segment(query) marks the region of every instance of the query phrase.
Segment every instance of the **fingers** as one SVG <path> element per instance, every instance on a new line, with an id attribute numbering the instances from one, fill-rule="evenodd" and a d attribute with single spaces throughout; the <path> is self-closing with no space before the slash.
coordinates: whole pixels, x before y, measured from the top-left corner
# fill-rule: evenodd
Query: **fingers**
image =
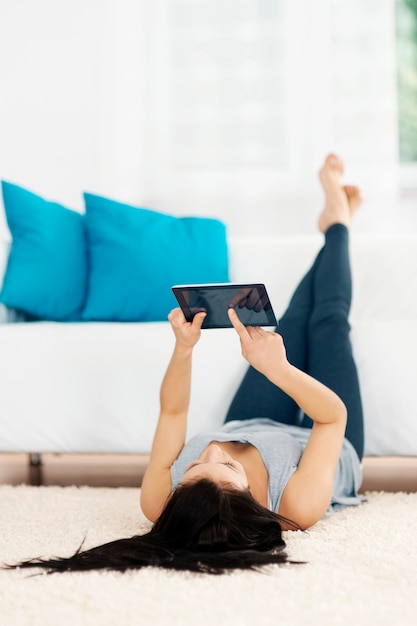
<path id="1" fill-rule="evenodd" d="M 172 309 L 168 315 L 168 319 L 172 325 L 173 322 L 174 323 L 182 323 L 186 321 L 183 313 L 181 309 L 182 308 L 177 307 L 177 308 Z"/>
<path id="2" fill-rule="evenodd" d="M 229 308 L 234 308 L 238 307 L 239 309 L 244 308 L 257 312 L 270 309 L 270 306 L 267 294 L 263 290 L 260 294 L 258 288 L 242 288 L 232 298 L 229 303 Z"/>
<path id="3" fill-rule="evenodd" d="M 229 304 L 229 308 L 233 308 L 239 305 L 242 309 L 245 304 L 247 297 L 250 292 L 250 288 L 242 288 L 236 293 L 230 301 Z"/>
<path id="4" fill-rule="evenodd" d="M 259 298 L 259 294 L 257 290 L 252 290 L 248 295 L 247 301 L 246 303 L 246 307 L 256 312 L 258 312 L 262 310 L 263 306 L 262 300 Z"/>
<path id="5" fill-rule="evenodd" d="M 257 335 L 261 335 L 266 332 L 261 328 L 256 326 L 245 326 L 240 320 L 235 310 L 230 308 L 228 310 L 228 316 L 233 326 L 241 339 L 246 339 Z"/>
<path id="6" fill-rule="evenodd" d="M 240 320 L 236 312 L 233 308 L 229 308 L 228 311 L 228 316 L 234 328 L 240 337 L 248 335 L 247 334 L 247 330 L 243 323 Z"/>
<path id="7" fill-rule="evenodd" d="M 206 312 L 202 311 L 197 312 L 193 317 L 192 323 L 187 321 L 180 307 L 172 309 L 168 315 L 168 320 L 173 326 L 177 326 L 190 323 L 193 328 L 197 328 L 201 329 L 201 326 L 206 316 Z"/>
<path id="8" fill-rule="evenodd" d="M 246 288 L 242 288 L 236 293 L 229 303 L 229 308 L 234 308 L 238 306 L 240 308 L 247 308 L 251 310 L 261 310 L 261 308 L 257 309 L 255 308 L 258 306 L 259 296 L 257 289 Z"/>

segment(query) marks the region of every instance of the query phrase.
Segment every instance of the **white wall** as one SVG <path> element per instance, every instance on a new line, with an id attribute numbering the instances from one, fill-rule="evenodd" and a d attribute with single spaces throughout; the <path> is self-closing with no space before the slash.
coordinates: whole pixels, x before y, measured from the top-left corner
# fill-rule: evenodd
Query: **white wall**
<path id="1" fill-rule="evenodd" d="M 0 6 L 0 68 L 2 79 L 2 87 L 0 126 L 1 145 L 0 152 L 0 167 L 1 177 L 75 206 L 81 207 L 80 188 L 94 181 L 96 167 L 95 158 L 96 144 L 99 131 L 97 119 L 99 93 L 97 73 L 100 42 L 100 17 L 96 2 L 77 0 L 69 2 L 54 2 L 50 0 L 17 0 L 13 2 L 2 0 Z"/>
<path id="2" fill-rule="evenodd" d="M 0 103 L 0 177 L 78 210 L 83 208 L 81 192 L 87 190 L 133 198 L 138 193 L 142 147 L 140 132 L 142 119 L 141 106 L 141 49 L 145 43 L 140 33 L 143 23 L 133 1 L 103 2 L 99 0 L 0 0 L 0 72 L 2 84 Z M 132 120 L 135 111 L 138 118 Z"/>
<path id="3" fill-rule="evenodd" d="M 326 150 L 340 150 L 349 160 L 351 179 L 365 186 L 372 201 L 362 228 L 375 228 L 374 215 L 381 215 L 380 189 L 389 215 L 397 189 L 395 104 L 392 8 L 394 0 L 318 0 L 313 4 L 308 0 L 248 1 L 244 3 L 192 0 L 0 0 L 0 177 L 81 211 L 82 191 L 86 190 L 180 214 L 208 214 L 224 218 L 234 234 L 305 231 L 314 228 L 315 214 L 322 201 L 315 173 Z M 259 41 L 259 11 L 270 11 L 272 6 L 281 9 L 273 17 L 278 28 L 283 25 L 283 60 L 277 55 L 272 77 L 283 71 L 278 86 L 285 91 L 284 127 L 288 132 L 287 153 L 281 152 L 281 166 L 255 163 L 255 167 L 202 165 L 196 156 L 193 164 L 174 159 L 179 146 L 173 130 L 188 100 L 182 79 L 195 87 L 203 72 L 221 77 L 210 84 L 217 88 L 228 75 L 223 68 L 231 52 L 220 48 L 218 42 Z M 205 132 L 202 153 L 227 149 L 227 137 Z M 220 53 L 205 66 L 194 53 L 203 42 Z M 235 16 L 241 15 L 254 11 L 253 29 L 246 22 L 235 32 Z M 219 18 L 209 32 L 199 12 L 203 8 Z M 230 73 L 242 71 L 242 59 L 237 59 Z M 187 119 L 200 114 L 197 108 L 187 112 Z M 190 124 L 187 132 L 189 141 L 195 131 Z M 245 134 L 244 120 L 239 128 Z"/>

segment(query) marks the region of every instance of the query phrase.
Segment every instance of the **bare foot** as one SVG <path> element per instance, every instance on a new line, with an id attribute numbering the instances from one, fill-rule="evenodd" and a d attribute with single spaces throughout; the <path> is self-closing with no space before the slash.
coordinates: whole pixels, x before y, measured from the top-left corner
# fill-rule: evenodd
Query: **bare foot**
<path id="1" fill-rule="evenodd" d="M 329 154 L 326 158 L 324 163 L 319 173 L 319 177 L 325 193 L 325 206 L 319 220 L 319 228 L 324 234 L 332 224 L 340 223 L 350 227 L 354 211 L 356 211 L 359 202 L 356 198 L 356 188 L 352 187 L 344 188 L 342 185 L 342 177 L 344 169 L 342 160 L 336 154 Z M 350 203 L 356 207 L 351 210 Z M 357 191 L 360 199 L 359 189 Z"/>
<path id="2" fill-rule="evenodd" d="M 362 201 L 361 191 L 358 187 L 354 186 L 344 185 L 343 189 L 347 197 L 351 218 L 352 220 L 357 210 Z"/>

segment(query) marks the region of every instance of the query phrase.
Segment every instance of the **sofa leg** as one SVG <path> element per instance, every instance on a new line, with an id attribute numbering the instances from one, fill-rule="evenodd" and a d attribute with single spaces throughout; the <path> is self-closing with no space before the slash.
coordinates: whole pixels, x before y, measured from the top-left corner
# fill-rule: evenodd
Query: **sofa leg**
<path id="1" fill-rule="evenodd" d="M 39 453 L 30 453 L 29 456 L 29 461 L 31 466 L 38 466 L 42 465 L 42 455 Z"/>
<path id="2" fill-rule="evenodd" d="M 43 480 L 42 473 L 42 455 L 39 453 L 29 453 L 29 484 L 33 486 L 38 486 L 42 485 Z"/>

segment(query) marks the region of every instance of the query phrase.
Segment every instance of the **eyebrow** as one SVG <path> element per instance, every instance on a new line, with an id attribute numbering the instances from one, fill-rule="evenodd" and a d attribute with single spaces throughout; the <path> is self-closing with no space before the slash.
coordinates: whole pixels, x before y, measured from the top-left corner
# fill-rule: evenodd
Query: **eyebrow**
<path id="1" fill-rule="evenodd" d="M 202 464 L 207 464 L 207 462 L 194 462 L 196 463 L 191 463 L 189 467 L 185 470 L 185 473 L 189 471 L 191 469 L 197 466 L 204 465 Z M 222 462 L 218 462 L 215 464 L 221 464 L 229 468 L 236 473 L 238 473 L 237 469 L 230 464 L 228 463 Z"/>

